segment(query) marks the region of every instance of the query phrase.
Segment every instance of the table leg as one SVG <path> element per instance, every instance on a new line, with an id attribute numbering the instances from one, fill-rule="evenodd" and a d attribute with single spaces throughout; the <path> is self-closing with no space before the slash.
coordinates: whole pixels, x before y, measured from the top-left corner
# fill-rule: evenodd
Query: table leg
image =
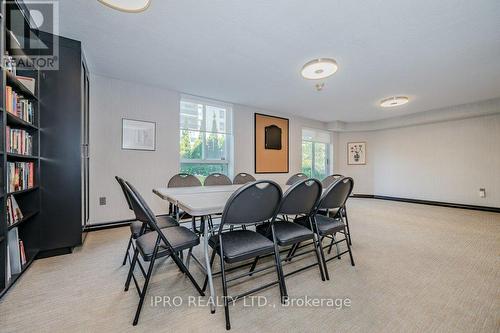
<path id="1" fill-rule="evenodd" d="M 208 282 L 210 293 L 210 302 L 211 314 L 215 313 L 215 303 L 216 296 L 213 284 L 212 271 L 210 263 L 209 254 L 209 247 L 208 243 L 209 237 L 209 228 L 205 222 L 205 217 L 201 216 L 201 228 L 202 226 L 204 236 L 203 237 L 204 255 L 205 257 L 206 271 L 208 278 Z"/>

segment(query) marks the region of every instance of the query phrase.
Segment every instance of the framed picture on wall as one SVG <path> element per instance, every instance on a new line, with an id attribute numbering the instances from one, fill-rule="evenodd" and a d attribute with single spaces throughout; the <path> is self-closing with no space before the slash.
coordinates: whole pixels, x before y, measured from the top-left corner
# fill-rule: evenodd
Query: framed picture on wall
<path id="1" fill-rule="evenodd" d="M 347 144 L 348 161 L 348 165 L 365 165 L 366 163 L 366 142 L 353 142 Z"/>
<path id="2" fill-rule="evenodd" d="M 255 174 L 276 173 L 289 173 L 289 119 L 267 115 L 255 113 L 254 118 L 254 131 Z"/>
<path id="3" fill-rule="evenodd" d="M 122 149 L 127 150 L 132 150 L 155 151 L 156 147 L 156 122 L 143 121 L 128 119 L 122 119 Z"/>

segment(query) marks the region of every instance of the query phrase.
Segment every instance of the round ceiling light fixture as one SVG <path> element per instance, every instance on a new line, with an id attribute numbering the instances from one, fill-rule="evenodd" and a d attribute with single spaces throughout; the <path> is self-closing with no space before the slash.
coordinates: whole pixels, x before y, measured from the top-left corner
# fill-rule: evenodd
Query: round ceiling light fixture
<path id="1" fill-rule="evenodd" d="M 338 69 L 338 64 L 334 59 L 328 58 L 319 58 L 308 62 L 303 67 L 301 71 L 301 75 L 306 79 L 313 80 L 317 80 L 324 79 L 336 73 Z"/>
<path id="2" fill-rule="evenodd" d="M 409 102 L 409 98 L 405 96 L 392 96 L 394 97 L 389 97 L 384 99 L 380 102 L 380 106 L 386 108 L 394 107 L 403 105 L 408 103 Z"/>
<path id="3" fill-rule="evenodd" d="M 96 0 L 106 6 L 119 11 L 130 13 L 137 13 L 145 11 L 150 5 L 151 0 Z"/>

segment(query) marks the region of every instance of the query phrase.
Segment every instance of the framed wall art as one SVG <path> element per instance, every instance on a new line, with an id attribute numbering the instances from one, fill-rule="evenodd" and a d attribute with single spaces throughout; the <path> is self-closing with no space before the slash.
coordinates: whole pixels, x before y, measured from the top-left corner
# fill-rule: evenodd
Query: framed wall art
<path id="1" fill-rule="evenodd" d="M 134 150 L 155 151 L 156 147 L 156 122 L 143 121 L 128 119 L 122 119 L 122 149 L 127 150 Z"/>
<path id="2" fill-rule="evenodd" d="M 366 163 L 366 142 L 353 142 L 347 144 L 348 161 L 348 165 L 365 165 Z"/>
<path id="3" fill-rule="evenodd" d="M 289 119 L 267 115 L 255 113 L 254 117 L 255 133 L 254 132 L 255 170 L 255 174 L 274 173 L 289 173 Z"/>

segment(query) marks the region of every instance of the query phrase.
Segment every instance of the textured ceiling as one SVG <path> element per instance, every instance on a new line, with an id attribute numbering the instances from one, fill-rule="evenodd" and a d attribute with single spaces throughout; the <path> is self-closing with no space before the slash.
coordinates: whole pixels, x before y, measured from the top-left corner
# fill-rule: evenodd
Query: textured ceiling
<path id="1" fill-rule="evenodd" d="M 82 41 L 93 73 L 141 83 L 156 85 L 191 94 L 298 115 L 323 121 L 370 121 L 487 99 L 500 97 L 500 1 L 496 0 L 402 0 L 352 1 L 316 0 L 153 0 L 150 8 L 142 14 L 126 14 L 104 7 L 95 0 L 60 0 L 60 34 Z M 302 79 L 299 72 L 304 63 L 316 57 L 334 57 L 339 65 L 339 71 L 327 80 L 324 91 L 316 92 L 312 82 Z M 378 100 L 391 95 L 408 95 L 412 101 L 405 106 L 389 110 L 378 107 Z"/>

